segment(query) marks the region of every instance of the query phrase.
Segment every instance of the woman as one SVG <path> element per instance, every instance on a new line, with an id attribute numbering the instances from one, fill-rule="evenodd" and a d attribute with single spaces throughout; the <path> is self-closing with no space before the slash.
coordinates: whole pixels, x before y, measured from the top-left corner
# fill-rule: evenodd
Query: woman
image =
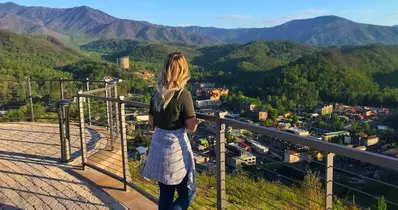
<path id="1" fill-rule="evenodd" d="M 152 138 L 148 156 L 145 164 L 141 172 L 144 177 L 157 181 L 160 189 L 159 205 L 159 210 L 186 210 L 192 201 L 196 192 L 195 179 L 195 168 L 191 146 L 187 135 L 186 130 L 193 132 L 196 130 L 197 124 L 191 93 L 183 88 L 189 79 L 189 74 L 187 61 L 181 53 L 171 53 L 165 60 L 164 67 L 157 78 L 156 92 L 151 99 L 149 115 L 149 124 L 155 126 L 155 132 Z M 179 196 L 174 202 L 174 194 L 176 190 Z"/>

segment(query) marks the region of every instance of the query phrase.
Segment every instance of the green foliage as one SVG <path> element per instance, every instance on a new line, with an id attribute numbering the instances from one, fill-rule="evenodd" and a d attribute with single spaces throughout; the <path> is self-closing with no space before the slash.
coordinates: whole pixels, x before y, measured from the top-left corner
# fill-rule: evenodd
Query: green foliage
<path id="1" fill-rule="evenodd" d="M 375 207 L 376 210 L 387 210 L 387 204 L 384 198 L 385 197 L 380 197 L 382 198 L 377 199 L 377 203 Z"/>

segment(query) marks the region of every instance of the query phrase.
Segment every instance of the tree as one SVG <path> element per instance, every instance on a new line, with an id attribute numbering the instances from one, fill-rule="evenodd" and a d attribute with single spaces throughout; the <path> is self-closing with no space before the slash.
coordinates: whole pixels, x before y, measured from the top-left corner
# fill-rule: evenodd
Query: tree
<path id="1" fill-rule="evenodd" d="M 268 111 L 268 112 L 270 116 L 270 117 L 273 121 L 277 121 L 276 120 L 278 116 L 278 111 L 275 109 L 271 109 L 269 110 Z"/>
<path id="2" fill-rule="evenodd" d="M 387 204 L 384 198 L 384 196 L 380 197 L 382 198 L 377 199 L 377 203 L 375 209 L 378 210 L 387 210 Z"/>
<path id="3" fill-rule="evenodd" d="M 233 138 L 231 134 L 227 133 L 225 135 L 227 142 L 228 143 L 232 143 L 233 142 Z"/>
<path id="4" fill-rule="evenodd" d="M 294 116 L 293 114 L 292 121 L 293 123 L 297 123 L 299 120 L 298 116 L 295 114 Z"/>
<path id="5" fill-rule="evenodd" d="M 338 140 L 338 144 L 340 145 L 344 145 L 344 143 L 342 139 L 340 137 Z"/>
<path id="6" fill-rule="evenodd" d="M 151 97 L 150 93 L 147 92 L 144 96 L 143 99 L 145 104 L 146 103 L 150 103 Z"/>

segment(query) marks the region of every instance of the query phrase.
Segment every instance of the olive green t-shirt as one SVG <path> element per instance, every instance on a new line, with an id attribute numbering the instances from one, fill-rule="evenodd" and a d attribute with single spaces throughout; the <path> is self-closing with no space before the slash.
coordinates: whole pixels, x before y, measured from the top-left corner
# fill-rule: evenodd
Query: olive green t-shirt
<path id="1" fill-rule="evenodd" d="M 193 104 L 193 100 L 190 92 L 184 89 L 181 93 L 176 92 L 165 109 L 165 110 L 158 111 L 154 108 L 153 101 L 153 97 L 151 98 L 149 115 L 153 116 L 153 120 L 154 126 L 162 129 L 169 130 L 176 130 L 185 127 L 185 121 L 188 119 L 196 116 Z"/>

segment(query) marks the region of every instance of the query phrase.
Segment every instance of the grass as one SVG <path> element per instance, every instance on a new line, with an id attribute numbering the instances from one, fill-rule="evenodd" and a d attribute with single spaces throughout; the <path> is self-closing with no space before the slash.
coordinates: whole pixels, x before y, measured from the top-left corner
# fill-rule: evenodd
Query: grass
<path id="1" fill-rule="evenodd" d="M 262 179 L 258 179 L 251 177 L 244 172 L 239 172 L 226 176 L 226 208 L 232 210 L 243 209 L 247 210 L 256 209 L 274 209 L 289 210 L 293 209 L 320 210 L 324 208 L 324 192 L 318 174 L 310 172 L 306 175 L 302 183 L 289 187 L 283 185 L 278 183 L 273 183 Z M 203 172 L 197 172 L 197 195 L 191 207 L 193 209 L 216 209 L 216 179 L 214 174 Z M 136 161 L 130 160 L 130 170 L 132 181 L 140 187 L 158 198 L 158 188 L 156 183 L 144 179 L 138 171 L 140 164 Z M 354 205 L 346 205 L 340 201 L 336 201 L 334 209 L 339 210 L 357 210 L 358 208 Z"/>

